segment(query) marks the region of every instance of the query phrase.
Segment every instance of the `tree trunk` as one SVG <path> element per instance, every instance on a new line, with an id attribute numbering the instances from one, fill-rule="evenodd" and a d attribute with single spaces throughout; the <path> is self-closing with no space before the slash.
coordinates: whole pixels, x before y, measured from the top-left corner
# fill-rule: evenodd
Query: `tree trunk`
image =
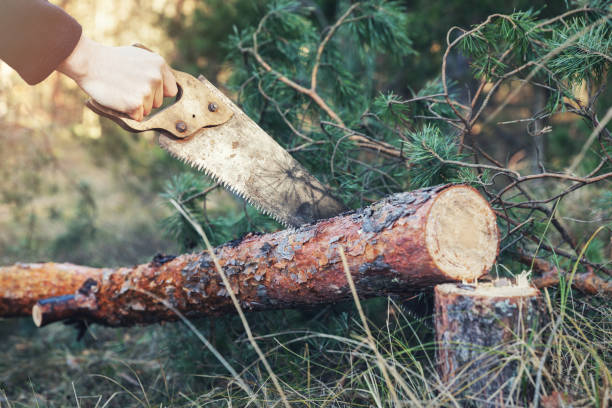
<path id="1" fill-rule="evenodd" d="M 499 238 L 495 217 L 487 202 L 472 187 L 448 185 L 393 195 L 368 207 L 313 224 L 264 235 L 251 235 L 216 248 L 215 253 L 231 284 L 231 288 L 245 310 L 265 310 L 333 302 L 351 297 L 339 255 L 338 246 L 344 247 L 352 275 L 360 295 L 365 297 L 398 293 L 443 282 L 464 279 L 474 280 L 488 271 L 497 256 Z M 150 263 L 129 268 L 107 269 L 93 269 L 67 265 L 43 264 L 0 268 L 0 316 L 23 315 L 38 301 L 33 311 L 36 324 L 41 325 L 67 318 L 83 318 L 106 325 L 119 326 L 177 319 L 176 314 L 153 296 L 161 298 L 188 317 L 216 315 L 234 312 L 234 306 L 209 253 L 205 252 L 157 259 Z M 56 278 L 36 287 L 45 289 L 41 292 L 23 290 L 23 284 L 13 283 L 39 279 L 48 270 L 69 275 L 79 272 L 77 278 Z M 62 297 L 46 299 L 49 295 Z"/>
<path id="2" fill-rule="evenodd" d="M 435 324 L 436 330 L 438 371 L 450 394 L 462 397 L 465 404 L 482 407 L 501 407 L 522 405 L 515 398 L 521 387 L 516 382 L 519 363 L 516 359 L 512 360 L 508 356 L 519 355 L 512 351 L 512 345 L 526 339 L 529 331 L 537 329 L 540 304 L 538 290 L 527 283 L 517 285 L 503 284 L 505 280 L 494 283 L 472 285 L 449 283 L 435 286 Z"/>

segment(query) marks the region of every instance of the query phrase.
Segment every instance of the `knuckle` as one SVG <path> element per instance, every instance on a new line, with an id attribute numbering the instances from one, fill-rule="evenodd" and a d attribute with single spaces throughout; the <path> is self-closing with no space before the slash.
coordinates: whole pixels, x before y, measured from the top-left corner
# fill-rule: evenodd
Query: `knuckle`
<path id="1" fill-rule="evenodd" d="M 134 99 L 129 99 L 124 102 L 125 107 L 126 111 L 130 111 L 130 112 L 138 110 L 142 105 L 142 100 Z"/>
<path id="2" fill-rule="evenodd" d="M 162 72 L 161 71 L 165 63 L 165 60 L 160 56 L 156 54 L 153 54 L 150 61 L 149 62 L 151 67 L 153 67 L 154 71 L 158 72 Z"/>
<path id="3" fill-rule="evenodd" d="M 145 74 L 145 78 L 149 87 L 152 88 L 159 86 L 162 82 L 162 78 L 161 71 L 159 71 L 154 69 L 152 70 L 151 70 Z"/>
<path id="4" fill-rule="evenodd" d="M 162 83 L 163 81 L 161 75 L 159 76 L 157 76 L 152 79 L 152 83 L 154 86 L 159 87 Z"/>

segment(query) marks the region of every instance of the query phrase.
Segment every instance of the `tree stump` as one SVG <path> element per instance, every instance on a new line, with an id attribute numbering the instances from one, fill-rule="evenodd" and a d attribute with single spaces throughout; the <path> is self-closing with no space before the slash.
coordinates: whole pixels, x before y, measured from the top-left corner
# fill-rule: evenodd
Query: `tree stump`
<path id="1" fill-rule="evenodd" d="M 451 394 L 463 398 L 466 404 L 481 407 L 497 407 L 512 406 L 518 402 L 514 398 L 519 388 L 516 383 L 518 372 L 519 361 L 515 359 L 518 354 L 513 351 L 513 344 L 518 344 L 518 339 L 525 338 L 531 330 L 537 330 L 540 305 L 539 291 L 525 281 L 512 286 L 506 278 L 496 282 L 472 285 L 451 283 L 436 285 L 435 290 L 435 318 L 438 370 L 443 382 Z"/>

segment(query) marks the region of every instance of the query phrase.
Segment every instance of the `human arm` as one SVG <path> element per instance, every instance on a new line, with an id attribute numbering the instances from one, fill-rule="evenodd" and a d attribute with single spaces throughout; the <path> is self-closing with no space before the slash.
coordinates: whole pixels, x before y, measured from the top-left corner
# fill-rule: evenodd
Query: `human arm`
<path id="1" fill-rule="evenodd" d="M 82 29 L 78 22 L 59 8 L 49 3 L 45 0 L 0 0 L 0 58 L 17 71 L 28 84 L 34 85 L 42 81 L 53 72 L 60 63 L 70 55 L 81 37 Z"/>
<path id="2" fill-rule="evenodd" d="M 163 97 L 177 95 L 177 88 L 176 81 L 170 68 L 163 58 L 156 54 L 137 47 L 130 46 L 120 47 L 113 47 L 102 45 L 82 35 L 73 52 L 57 67 L 58 71 L 70 77 L 88 94 L 98 103 L 114 110 L 127 113 L 135 120 L 141 120 L 154 108 L 160 107 L 163 102 Z"/>
<path id="3" fill-rule="evenodd" d="M 24 80 L 32 85 L 40 82 L 56 69 L 71 78 L 87 93 L 95 100 L 108 108 L 127 113 L 136 120 L 140 120 L 150 112 L 152 108 L 160 106 L 164 96 L 175 96 L 177 91 L 175 80 L 169 67 L 160 56 L 134 47 L 111 47 L 96 43 L 82 34 L 82 29 L 79 23 L 62 10 L 44 0 L 0 0 L 0 57 L 19 73 Z"/>

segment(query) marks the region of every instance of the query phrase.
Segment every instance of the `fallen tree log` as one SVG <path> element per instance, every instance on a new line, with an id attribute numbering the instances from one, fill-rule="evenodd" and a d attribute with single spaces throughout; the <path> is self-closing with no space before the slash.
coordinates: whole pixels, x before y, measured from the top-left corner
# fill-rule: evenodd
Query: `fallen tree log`
<path id="1" fill-rule="evenodd" d="M 351 294 L 340 260 L 338 248 L 342 246 L 345 250 L 350 270 L 359 294 L 365 297 L 398 293 L 439 283 L 464 279 L 473 280 L 488 272 L 498 253 L 499 239 L 495 216 L 485 199 L 472 187 L 445 185 L 390 196 L 368 207 L 313 224 L 265 235 L 251 235 L 216 248 L 215 253 L 242 307 L 246 310 L 260 310 L 286 308 L 332 302 L 348 298 Z M 150 263 L 129 268 L 95 269 L 53 264 L 21 265 L 0 269 L 0 316 L 24 315 L 32 305 L 35 323 L 40 326 L 67 318 L 81 318 L 111 326 L 121 326 L 178 319 L 175 313 L 153 297 L 161 298 L 188 317 L 217 315 L 234 312 L 234 307 L 209 253 L 205 252 L 157 259 Z M 56 273 L 78 275 L 78 279 L 58 278 L 57 282 L 70 282 L 64 287 L 45 288 L 41 293 L 24 290 L 20 283 L 15 291 L 13 281 L 38 279 L 48 270 Z M 54 291 L 57 297 L 46 299 Z M 74 282 L 83 280 L 76 289 Z"/>
<path id="2" fill-rule="evenodd" d="M 530 285 L 525 278 L 522 282 L 511 284 L 507 279 L 474 285 L 450 283 L 435 286 L 435 312 L 434 316 L 436 332 L 438 372 L 449 393 L 464 398 L 466 401 L 459 400 L 459 404 L 482 407 L 501 407 L 518 406 L 521 402 L 517 397 L 521 389 L 520 383 L 521 379 L 518 374 L 519 360 L 507 357 L 519 354 L 512 350 L 513 345 L 538 332 L 541 305 L 538 289 Z"/>

